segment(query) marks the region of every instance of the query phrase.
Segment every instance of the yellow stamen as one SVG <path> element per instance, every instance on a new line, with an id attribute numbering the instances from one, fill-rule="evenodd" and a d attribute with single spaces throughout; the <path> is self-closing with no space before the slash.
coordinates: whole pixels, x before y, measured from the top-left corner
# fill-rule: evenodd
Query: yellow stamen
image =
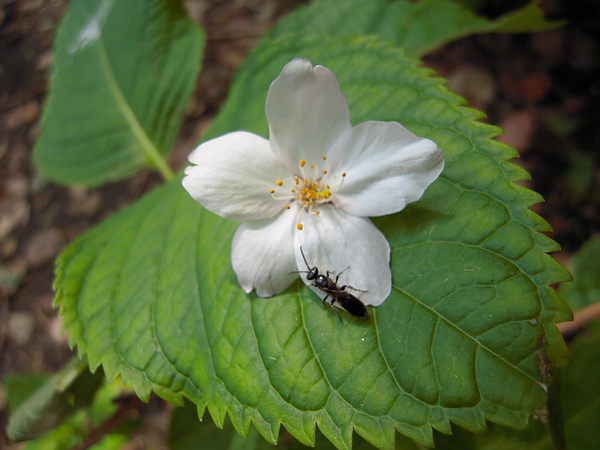
<path id="1" fill-rule="evenodd" d="M 286 211 L 290 210 L 292 204 L 299 207 L 309 214 L 320 215 L 322 211 L 318 210 L 323 204 L 328 203 L 332 200 L 333 194 L 340 186 L 339 182 L 343 180 L 348 174 L 342 173 L 334 174 L 327 168 L 320 167 L 316 164 L 310 164 L 308 167 L 315 170 L 305 172 L 304 168 L 307 164 L 306 159 L 299 159 L 299 166 L 298 175 L 293 175 L 283 180 L 274 180 L 278 187 L 286 186 L 284 194 L 280 189 L 271 189 L 270 191 L 274 199 L 284 201 Z M 298 222 L 296 226 L 298 230 L 304 230 L 304 225 Z M 329 184 L 324 184 L 332 179 L 337 181 L 333 181 L 333 187 Z M 323 161 L 327 160 L 327 156 L 321 156 Z M 322 165 L 328 167 L 328 162 Z M 291 187 L 289 181 L 293 182 Z M 341 180 L 337 177 L 343 177 Z M 277 190 L 277 196 L 274 195 Z"/>

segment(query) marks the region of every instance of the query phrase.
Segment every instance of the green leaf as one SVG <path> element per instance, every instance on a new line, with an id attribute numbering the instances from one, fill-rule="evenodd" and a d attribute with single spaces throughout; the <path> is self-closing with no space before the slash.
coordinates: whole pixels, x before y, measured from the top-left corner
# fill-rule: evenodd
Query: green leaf
<path id="1" fill-rule="evenodd" d="M 70 363 L 36 390 L 26 399 L 20 402 L 19 406 L 12 412 L 7 428 L 7 432 L 10 438 L 16 442 L 37 438 L 63 423 L 76 412 L 90 404 L 97 390 L 104 380 L 103 371 L 99 370 L 94 375 L 87 370 L 87 362 L 81 362 L 75 357 Z"/>
<path id="2" fill-rule="evenodd" d="M 562 402 L 564 407 L 565 431 L 569 450 L 581 450 L 595 448 L 599 443 L 598 432 L 600 425 L 600 385 L 598 381 L 600 377 L 600 360 L 598 356 L 598 348 L 600 348 L 600 322 L 596 321 L 593 333 L 584 334 L 576 338 L 570 348 L 573 355 L 573 365 L 565 370 Z"/>
<path id="3" fill-rule="evenodd" d="M 29 373 L 9 376 L 3 379 L 3 382 L 6 393 L 7 404 L 8 408 L 11 413 L 16 410 L 18 406 L 32 394 L 36 390 L 48 380 L 49 376 L 45 374 L 37 373 Z"/>
<path id="4" fill-rule="evenodd" d="M 188 450 L 246 448 L 258 449 L 265 448 L 272 450 L 273 447 L 260 437 L 256 429 L 251 429 L 248 436 L 244 439 L 236 433 L 230 421 L 226 421 L 222 429 L 217 428 L 209 418 L 201 422 L 198 419 L 198 413 L 196 405 L 187 400 L 182 407 L 175 409 L 172 415 L 168 435 L 168 445 L 170 450 Z"/>
<path id="5" fill-rule="evenodd" d="M 393 2 L 386 0 L 346 0 L 342 2 L 335 0 L 327 0 L 312 3 L 300 9 L 281 20 L 268 36 L 268 40 L 290 35 L 311 36 L 346 37 L 361 34 L 365 35 L 370 34 L 392 42 L 405 49 L 407 53 L 422 56 L 450 42 L 470 35 L 497 32 L 505 32 L 516 33 L 542 31 L 553 29 L 564 24 L 559 22 L 546 22 L 539 6 L 540 0 L 533 1 L 522 9 L 507 14 L 495 20 L 490 20 L 477 16 L 469 9 L 448 0 L 398 1 Z"/>
<path id="6" fill-rule="evenodd" d="M 596 326 L 593 333 L 588 333 L 577 337 L 570 346 L 573 357 L 573 365 L 562 370 L 562 402 L 568 450 L 592 449 L 598 447 L 598 431 L 600 427 L 600 385 L 597 381 L 600 377 L 600 360 L 597 355 L 600 347 L 600 327 Z M 551 450 L 555 448 L 545 427 L 540 423 L 534 422 L 528 430 L 519 431 L 496 425 L 492 426 L 489 435 L 475 435 L 464 430 L 453 428 L 453 436 L 436 436 L 435 449 L 440 450 L 458 449 L 465 450 L 479 450 L 512 448 L 534 450 Z"/>
<path id="7" fill-rule="evenodd" d="M 82 443 L 90 433 L 93 427 L 97 427 L 114 415 L 118 408 L 114 401 L 119 395 L 124 386 L 116 381 L 110 384 L 105 383 L 98 390 L 91 405 L 85 409 L 79 411 L 59 426 L 55 427 L 42 437 L 25 442 L 24 450 L 60 450 L 73 448 Z M 90 447 L 93 450 L 123 449 L 129 438 L 129 433 L 123 431 L 125 423 L 120 425 L 117 430 L 104 434 L 101 440 L 96 444 Z"/>
<path id="8" fill-rule="evenodd" d="M 571 271 L 574 277 L 574 282 L 561 284 L 559 288 L 559 293 L 575 311 L 600 300 L 600 278 L 598 275 L 600 272 L 600 233 L 586 242 L 572 260 Z"/>
<path id="9" fill-rule="evenodd" d="M 239 434 L 247 435 L 251 422 L 268 441 L 276 442 L 281 424 L 304 445 L 313 445 L 316 425 L 337 448 L 350 448 L 353 430 L 378 448 L 393 448 L 396 430 L 425 445 L 433 445 L 433 428 L 448 434 L 451 422 L 481 433 L 489 420 L 519 428 L 527 426 L 531 412 L 544 404 L 545 393 L 539 377 L 534 351 L 547 323 L 569 319 L 570 311 L 548 285 L 569 278 L 569 273 L 544 252 L 558 250 L 558 245 L 539 232 L 549 229 L 547 223 L 526 208 L 541 197 L 513 183 L 529 174 L 506 161 L 517 153 L 493 139 L 499 129 L 475 121 L 483 114 L 460 106 L 464 101 L 446 90 L 443 82 L 395 47 L 372 39 L 300 39 L 296 37 L 261 45 L 242 67 L 227 103 L 211 131 L 212 136 L 240 128 L 267 136 L 267 125 L 263 109 L 267 88 L 287 61 L 303 56 L 334 71 L 349 102 L 354 124 L 366 120 L 398 120 L 418 135 L 433 139 L 447 153 L 444 172 L 419 201 L 397 214 L 375 221 L 392 245 L 393 292 L 366 322 L 346 316 L 343 325 L 300 280 L 279 296 L 265 299 L 243 293 L 231 268 L 230 242 L 238 224 L 217 217 L 197 205 L 174 179 L 72 243 L 58 261 L 57 302 L 72 340 L 94 368 L 102 363 L 109 379 L 121 375 L 145 400 L 152 391 L 179 405 L 184 397 L 194 400 L 201 415 L 207 407 L 217 425 L 222 427 L 227 413 Z"/>
<path id="10" fill-rule="evenodd" d="M 165 159 L 180 126 L 181 115 L 194 88 L 202 56 L 203 33 L 187 16 L 179 0 L 90 0 L 72 1 L 56 36 L 53 71 L 49 95 L 42 118 L 42 132 L 34 152 L 34 161 L 43 174 L 60 183 L 93 186 L 127 177 L 139 169 L 149 167 L 157 169 L 167 178 L 172 176 Z"/>

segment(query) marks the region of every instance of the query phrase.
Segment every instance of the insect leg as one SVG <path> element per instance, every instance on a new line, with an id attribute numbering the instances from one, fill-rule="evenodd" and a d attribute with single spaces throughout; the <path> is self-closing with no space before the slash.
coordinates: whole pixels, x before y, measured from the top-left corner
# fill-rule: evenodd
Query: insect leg
<path id="1" fill-rule="evenodd" d="M 335 308 L 332 304 L 331 308 L 334 310 L 338 317 L 341 323 L 343 324 L 343 320 L 341 315 L 339 311 L 338 312 L 338 308 Z"/>
<path id="2" fill-rule="evenodd" d="M 347 270 L 348 270 L 350 266 L 348 266 L 338 274 L 336 276 L 335 283 L 337 284 L 338 281 L 340 276 Z M 328 271 L 328 275 L 329 277 L 329 273 Z"/>
<path id="3" fill-rule="evenodd" d="M 343 325 L 343 320 L 339 311 L 335 306 L 333 306 L 336 301 L 336 299 L 332 297 L 331 303 L 327 303 L 331 309 L 335 312 L 340 320 L 340 321 Z M 324 305 L 326 304 L 325 301 L 327 297 L 327 296 L 323 299 L 323 303 Z"/>
<path id="4" fill-rule="evenodd" d="M 345 290 L 346 288 L 359 292 L 368 292 L 367 290 L 363 290 L 355 288 L 349 285 L 344 285 L 340 287 L 341 290 Z"/>

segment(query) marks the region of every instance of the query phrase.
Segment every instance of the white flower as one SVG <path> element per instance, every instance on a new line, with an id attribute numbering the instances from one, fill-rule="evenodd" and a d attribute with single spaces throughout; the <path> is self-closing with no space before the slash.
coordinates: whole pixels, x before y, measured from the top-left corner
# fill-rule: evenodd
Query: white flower
<path id="1" fill-rule="evenodd" d="M 195 165 L 186 168 L 183 185 L 190 195 L 209 210 L 223 217 L 244 222 L 234 236 L 232 247 L 232 266 L 245 292 L 255 290 L 262 298 L 279 293 L 286 289 L 299 274 L 292 272 L 308 270 L 301 254 L 301 246 L 311 267 L 317 266 L 321 273 L 331 272 L 331 278 L 345 269 L 338 282 L 367 292 L 352 292 L 367 305 L 380 305 L 391 292 L 390 249 L 387 240 L 367 217 L 387 215 L 402 210 L 406 204 L 418 200 L 429 185 L 438 177 L 443 167 L 443 152 L 430 140 L 417 137 L 398 123 L 369 121 L 352 128 L 347 103 L 332 72 L 325 67 L 312 65 L 308 60 L 295 59 L 286 65 L 277 79 L 271 84 L 266 101 L 266 113 L 270 130 L 270 140 L 248 132 L 233 132 L 204 143 L 192 152 L 188 160 Z M 322 293 L 301 273 L 304 282 L 322 297 Z"/>

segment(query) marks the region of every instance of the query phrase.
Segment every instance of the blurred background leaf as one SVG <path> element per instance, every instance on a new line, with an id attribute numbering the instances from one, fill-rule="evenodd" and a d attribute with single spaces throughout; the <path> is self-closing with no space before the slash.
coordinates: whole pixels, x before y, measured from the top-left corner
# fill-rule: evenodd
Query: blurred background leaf
<path id="1" fill-rule="evenodd" d="M 498 32 L 518 33 L 544 31 L 563 25 L 563 23 L 546 21 L 538 0 L 533 1 L 524 7 L 494 20 L 487 19 L 477 15 L 470 9 L 448 0 L 398 1 L 376 0 L 346 0 L 342 2 L 334 0 L 326 0 L 314 2 L 298 10 L 281 20 L 268 35 L 269 40 L 291 35 L 340 37 L 356 35 L 375 35 L 384 40 L 388 40 L 405 49 L 408 54 L 421 56 L 452 41 L 474 34 Z"/>
<path id="2" fill-rule="evenodd" d="M 168 434 L 168 444 L 170 450 L 202 450 L 223 449 L 240 450 L 244 449 L 265 450 L 272 450 L 273 446 L 262 437 L 253 426 L 249 429 L 248 436 L 244 438 L 240 436 L 227 418 L 221 428 L 216 427 L 211 418 L 206 413 L 201 421 L 198 420 L 198 413 L 196 405 L 186 400 L 183 406 L 175 409 L 171 418 Z M 285 450 L 296 450 L 313 448 L 303 445 L 291 436 L 286 430 L 282 429 L 277 448 Z M 403 436 L 397 435 L 395 448 L 405 450 L 420 450 L 422 446 Z M 337 448 L 317 430 L 314 448 L 322 450 L 333 450 Z M 367 442 L 359 436 L 355 436 L 352 449 L 357 450 L 372 450 L 376 448 Z"/>
<path id="3" fill-rule="evenodd" d="M 11 401 L 12 414 L 7 429 L 7 434 L 15 441 L 21 441 L 35 439 L 45 434 L 63 423 L 79 410 L 88 406 L 92 401 L 98 389 L 104 381 L 104 373 L 100 369 L 93 374 L 89 372 L 87 361 L 80 361 L 75 357 L 61 371 L 51 377 L 46 381 L 40 384 L 41 378 L 30 378 L 26 384 L 18 383 L 14 380 L 7 384 Z M 31 391 L 26 393 L 25 389 L 30 387 Z"/>
<path id="4" fill-rule="evenodd" d="M 600 302 L 600 234 L 598 234 L 585 243 L 570 263 L 570 269 L 574 277 L 574 282 L 561 284 L 559 290 L 560 295 L 564 298 L 574 311 L 576 311 L 594 303 Z"/>
<path id="5" fill-rule="evenodd" d="M 138 170 L 149 167 L 158 170 L 166 179 L 172 176 L 164 157 L 170 150 L 181 124 L 181 117 L 193 91 L 199 71 L 204 43 L 203 33 L 193 21 L 189 20 L 180 0 L 91 0 L 71 2 L 56 36 L 53 71 L 49 93 L 41 123 L 42 131 L 34 152 L 34 161 L 44 175 L 59 183 L 94 186 L 128 177 Z"/>

